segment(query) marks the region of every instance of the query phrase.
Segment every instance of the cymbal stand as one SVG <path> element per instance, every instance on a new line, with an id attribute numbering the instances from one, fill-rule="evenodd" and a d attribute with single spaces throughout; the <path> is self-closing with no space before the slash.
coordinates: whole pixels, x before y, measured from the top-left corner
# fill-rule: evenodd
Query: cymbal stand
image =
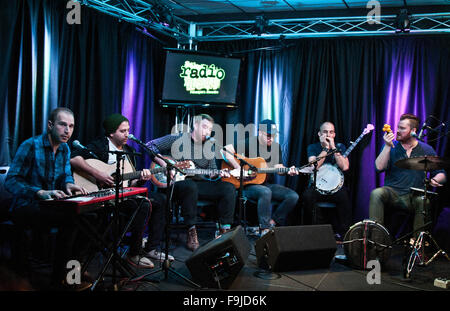
<path id="1" fill-rule="evenodd" d="M 420 231 L 413 245 L 409 259 L 405 268 L 404 273 L 405 278 L 409 278 L 416 262 L 421 266 L 428 266 L 438 255 L 443 254 L 450 262 L 450 259 L 446 253 L 438 244 L 432 236 L 430 232 L 426 231 Z M 427 207 L 428 201 L 428 188 L 430 183 L 430 179 L 428 177 L 429 171 L 427 168 L 427 161 L 425 155 L 425 166 L 424 173 L 425 171 L 424 186 L 424 194 L 422 197 L 422 204 L 423 208 L 422 212 L 425 218 L 428 216 L 429 212 Z M 435 254 L 433 254 L 429 260 L 426 260 L 425 255 L 425 246 L 430 246 L 423 240 L 426 236 L 433 243 L 437 250 Z M 425 228 L 433 222 L 428 222 L 422 229 Z"/>

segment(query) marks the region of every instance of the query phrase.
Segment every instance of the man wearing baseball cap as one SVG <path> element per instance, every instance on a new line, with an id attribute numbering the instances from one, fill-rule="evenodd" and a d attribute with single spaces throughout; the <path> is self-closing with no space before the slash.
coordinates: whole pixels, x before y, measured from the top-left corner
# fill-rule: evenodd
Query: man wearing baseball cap
<path id="1" fill-rule="evenodd" d="M 273 226 L 282 226 L 287 225 L 287 216 L 296 206 L 299 196 L 294 190 L 275 183 L 275 178 L 273 174 L 268 174 L 266 181 L 262 184 L 251 184 L 245 186 L 243 192 L 245 197 L 257 201 L 257 207 L 260 232 L 261 236 L 267 233 Z M 282 151 L 279 143 L 274 141 L 278 134 L 278 129 L 276 124 L 273 120 L 265 119 L 258 124 L 258 135 L 239 141 L 234 145 L 227 145 L 226 149 L 233 153 L 238 152 L 249 158 L 261 157 L 266 160 L 268 167 L 280 168 L 284 168 L 282 161 Z M 225 153 L 226 158 L 234 168 L 240 169 L 240 165 L 231 154 Z M 287 174 L 291 176 L 300 174 L 292 166 Z M 272 207 L 272 202 L 279 203 L 277 208 L 273 212 Z"/>

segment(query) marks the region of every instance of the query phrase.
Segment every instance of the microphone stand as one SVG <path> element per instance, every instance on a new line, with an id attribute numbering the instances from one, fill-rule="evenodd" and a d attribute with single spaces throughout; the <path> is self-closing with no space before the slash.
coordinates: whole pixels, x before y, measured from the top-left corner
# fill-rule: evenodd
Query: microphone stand
<path id="1" fill-rule="evenodd" d="M 90 290 L 94 289 L 97 283 L 103 276 L 112 260 L 112 266 L 113 270 L 112 275 L 112 280 L 113 288 L 116 292 L 118 289 L 118 285 L 116 279 L 116 270 L 117 260 L 122 258 L 117 258 L 117 248 L 120 244 L 123 237 L 119 238 L 120 219 L 119 214 L 120 195 L 119 193 L 122 186 L 122 194 L 123 192 L 123 177 L 120 168 L 120 164 L 121 160 L 124 161 L 124 155 L 142 155 L 139 153 L 128 152 L 122 151 L 107 151 L 110 153 L 116 155 L 116 162 L 115 185 L 115 202 L 113 212 L 112 228 L 113 234 L 113 245 L 112 254 L 110 254 L 108 259 L 95 283 Z M 127 229 L 135 217 L 137 212 L 136 210 L 128 224 Z M 141 207 L 139 205 L 138 209 Z M 123 194 L 122 196 L 123 201 Z"/>
<path id="2" fill-rule="evenodd" d="M 318 162 L 323 159 L 339 151 L 337 150 L 339 149 L 335 148 L 331 150 L 324 155 L 316 158 L 315 160 L 311 161 L 304 165 L 299 168 L 299 170 L 300 170 L 309 166 L 314 165 L 313 174 L 313 180 L 312 187 L 315 192 L 317 188 L 316 186 L 316 182 L 318 169 Z M 313 215 L 312 215 L 314 223 L 318 222 L 317 221 L 316 216 L 316 210 L 317 209 L 313 208 Z"/>
<path id="3" fill-rule="evenodd" d="M 252 171 L 257 172 L 257 168 L 253 165 L 249 163 L 238 154 L 237 153 L 233 153 L 228 150 L 225 147 L 221 146 L 223 147 L 219 150 L 222 150 L 232 155 L 235 159 L 239 161 L 240 167 L 240 177 L 239 181 L 238 198 L 238 223 L 242 225 L 242 213 L 244 213 L 244 217 L 245 221 L 243 224 L 244 228 L 244 232 L 247 232 L 247 224 L 245 210 L 243 207 L 244 202 L 243 191 L 243 177 L 244 165 L 247 165 Z"/>
<path id="4" fill-rule="evenodd" d="M 165 229 L 165 258 L 163 263 L 160 269 L 150 272 L 138 278 L 144 278 L 149 276 L 160 272 L 164 272 L 164 280 L 168 280 L 168 272 L 170 271 L 184 280 L 188 283 L 197 288 L 201 288 L 201 286 L 195 283 L 171 267 L 169 259 L 170 229 L 170 223 L 172 215 L 172 203 L 171 205 L 174 184 L 172 184 L 171 171 L 175 170 L 184 175 L 186 174 L 168 160 L 156 153 L 154 151 L 141 141 L 133 136 L 131 139 L 141 146 L 146 152 L 156 158 L 156 157 L 160 159 L 166 163 L 166 183 L 167 181 L 166 194 L 165 219 L 166 220 Z"/>

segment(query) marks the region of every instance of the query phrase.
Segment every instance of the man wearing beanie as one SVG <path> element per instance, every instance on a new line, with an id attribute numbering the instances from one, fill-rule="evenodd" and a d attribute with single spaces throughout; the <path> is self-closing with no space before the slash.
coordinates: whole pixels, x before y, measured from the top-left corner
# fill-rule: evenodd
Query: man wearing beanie
<path id="1" fill-rule="evenodd" d="M 114 178 L 107 172 L 100 170 L 86 162 L 85 160 L 95 158 L 109 165 L 115 165 L 116 161 L 116 155 L 108 151 L 121 151 L 133 153 L 135 149 L 127 144 L 130 126 L 129 121 L 126 117 L 120 114 L 112 114 L 105 118 L 103 125 L 105 135 L 96 139 L 87 145 L 87 149 L 77 149 L 73 151 L 70 162 L 74 171 L 82 171 L 90 175 L 95 178 L 98 184 L 105 188 L 110 188 L 114 187 Z M 153 268 L 154 265 L 150 258 L 163 261 L 165 258 L 165 254 L 156 250 L 156 248 L 161 240 L 164 224 L 163 210 L 164 204 L 164 196 L 157 198 L 155 204 L 151 204 L 146 200 L 135 218 L 131 228 L 131 233 L 130 246 L 128 256 L 128 261 L 133 265 L 142 268 Z M 126 210 L 131 214 L 140 203 L 140 199 L 133 198 L 125 200 L 121 209 Z M 151 175 L 149 169 L 143 169 L 139 180 L 132 180 L 129 186 L 140 186 L 150 179 Z M 149 219 L 149 239 L 143 252 L 142 248 L 142 242 L 144 231 Z M 126 155 L 125 160 L 134 168 L 136 164 L 136 158 L 131 155 Z M 173 256 L 169 256 L 169 260 L 174 260 Z"/>

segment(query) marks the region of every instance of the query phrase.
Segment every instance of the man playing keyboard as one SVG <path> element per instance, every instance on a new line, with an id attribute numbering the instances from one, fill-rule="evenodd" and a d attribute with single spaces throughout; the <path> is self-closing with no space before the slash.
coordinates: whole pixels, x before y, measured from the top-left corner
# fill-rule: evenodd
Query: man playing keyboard
<path id="1" fill-rule="evenodd" d="M 86 193 L 85 189 L 74 184 L 70 163 L 70 150 L 67 143 L 72 135 L 75 125 L 73 112 L 67 108 L 60 107 L 53 110 L 50 115 L 45 133 L 28 139 L 19 146 L 5 181 L 5 188 L 13 194 L 11 209 L 13 220 L 16 224 L 39 230 L 48 230 L 53 227 L 58 227 L 55 254 L 51 284 L 52 288 L 71 287 L 65 283 L 66 275 L 65 266 L 69 260 L 73 259 L 73 244 L 76 233 L 74 219 L 65 213 L 60 213 L 55 210 L 40 209 L 39 202 L 44 199 L 63 198 L 76 192 Z"/>

